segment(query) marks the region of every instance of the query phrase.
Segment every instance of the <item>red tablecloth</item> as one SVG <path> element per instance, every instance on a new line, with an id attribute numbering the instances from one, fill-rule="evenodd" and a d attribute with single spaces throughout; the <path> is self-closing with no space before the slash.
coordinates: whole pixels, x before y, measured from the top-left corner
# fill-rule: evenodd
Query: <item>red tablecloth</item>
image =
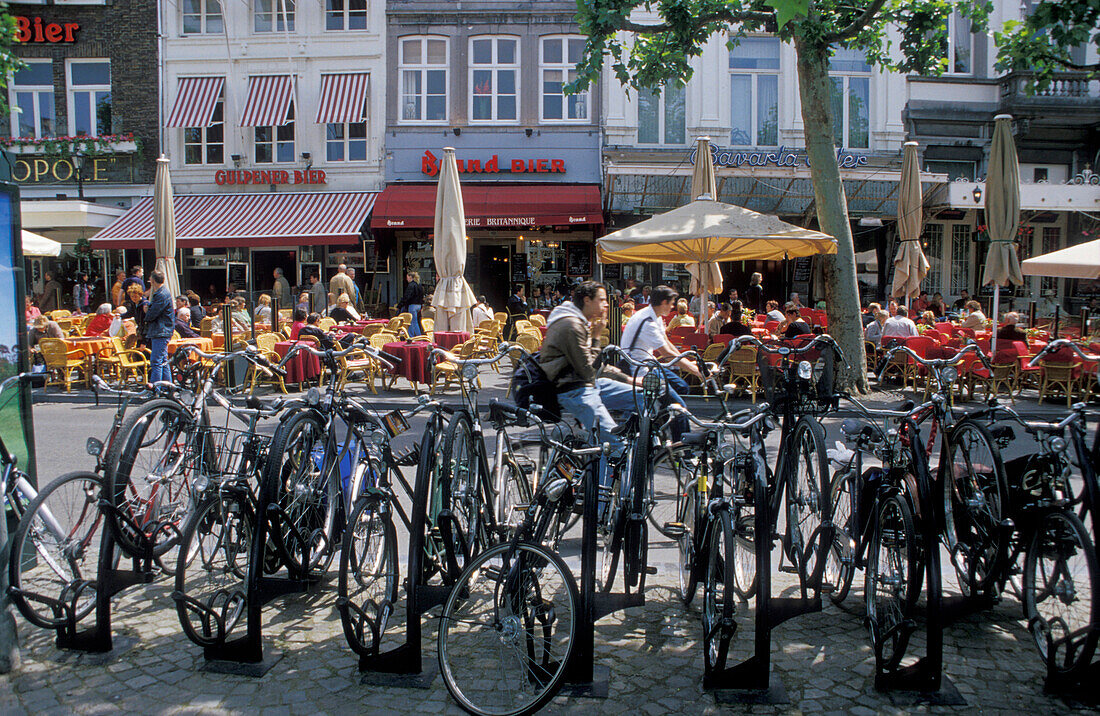
<path id="1" fill-rule="evenodd" d="M 390 373 L 408 378 L 411 382 L 430 384 L 431 380 L 431 371 L 429 361 L 429 356 L 432 349 L 436 347 L 433 343 L 425 341 L 407 342 L 400 341 L 392 343 L 388 343 L 383 346 L 383 351 L 401 359 L 401 363 Z"/>
<path id="2" fill-rule="evenodd" d="M 351 324 L 345 324 L 337 326 L 335 330 L 347 333 L 353 333 L 362 334 L 366 327 L 372 325 L 384 325 L 388 323 L 388 320 L 384 319 L 370 319 L 368 320 L 364 320 Z"/>
<path id="3" fill-rule="evenodd" d="M 445 350 L 450 350 L 470 339 L 471 335 L 469 332 L 460 331 L 456 332 L 448 332 L 434 331 L 433 336 L 434 342 L 441 348 Z"/>
<path id="4" fill-rule="evenodd" d="M 548 329 L 548 327 L 544 325 L 537 326 L 543 337 L 545 337 Z"/>
<path id="5" fill-rule="evenodd" d="M 320 358 L 307 351 L 299 351 L 284 367 L 287 373 L 284 383 L 299 383 L 306 382 L 318 377 L 322 372 Z M 281 359 L 285 358 L 293 346 L 298 344 L 297 340 L 274 343 L 275 350 Z"/>

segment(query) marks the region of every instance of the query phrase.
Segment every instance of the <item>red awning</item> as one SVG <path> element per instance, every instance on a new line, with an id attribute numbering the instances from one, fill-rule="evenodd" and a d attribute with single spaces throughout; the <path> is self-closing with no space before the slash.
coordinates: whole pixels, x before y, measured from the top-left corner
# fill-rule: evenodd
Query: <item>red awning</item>
<path id="1" fill-rule="evenodd" d="M 185 77 L 179 79 L 178 91 L 173 109 L 165 123 L 166 127 L 209 127 L 219 98 L 222 92 L 224 81 L 224 77 Z"/>
<path id="2" fill-rule="evenodd" d="M 468 228 L 495 229 L 515 227 L 565 225 L 603 225 L 603 218 L 599 185 L 560 185 L 546 184 L 508 185 L 467 183 L 461 186 Z M 437 188 L 435 184 L 388 185 L 378 199 L 371 220 L 371 228 L 433 228 Z"/>
<path id="3" fill-rule="evenodd" d="M 354 123 L 363 122 L 365 115 L 365 105 L 368 87 L 369 75 L 365 73 L 335 74 L 321 76 L 320 100 L 315 121 L 319 124 L 340 123 Z"/>
<path id="4" fill-rule="evenodd" d="M 249 77 L 248 92 L 240 126 L 247 127 L 283 126 L 289 122 L 289 109 L 293 101 L 293 84 L 291 76 L 287 75 L 271 75 Z"/>
<path id="5" fill-rule="evenodd" d="M 361 240 L 361 229 L 374 204 L 377 192 L 317 192 L 313 193 L 279 193 L 216 195 L 180 195 L 173 198 L 177 245 L 181 247 L 231 247 L 335 244 L 340 245 L 355 244 Z M 154 248 L 154 230 L 153 198 L 143 198 L 125 214 L 90 240 L 94 249 Z"/>

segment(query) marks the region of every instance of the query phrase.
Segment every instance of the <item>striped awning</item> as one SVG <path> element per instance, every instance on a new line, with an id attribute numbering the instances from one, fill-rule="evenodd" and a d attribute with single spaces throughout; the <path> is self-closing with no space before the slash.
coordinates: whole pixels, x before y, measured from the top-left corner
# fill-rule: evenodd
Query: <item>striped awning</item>
<path id="1" fill-rule="evenodd" d="M 205 128 L 210 126 L 216 105 L 224 86 L 224 77 L 184 77 L 179 79 L 178 90 L 175 102 L 166 122 L 166 127 L 198 127 Z"/>
<path id="2" fill-rule="evenodd" d="M 316 119 L 316 124 L 343 123 L 353 123 L 362 122 L 365 117 L 365 104 L 370 76 L 366 73 L 349 73 L 347 74 L 327 74 L 321 76 L 320 99 Z"/>
<path id="3" fill-rule="evenodd" d="M 267 193 L 220 195 L 178 195 L 173 198 L 177 247 L 223 247 L 309 245 L 329 244 L 342 245 L 358 243 L 365 222 L 374 205 L 377 192 L 315 192 L 311 193 Z M 153 198 L 142 199 L 115 222 L 90 239 L 95 249 L 153 248 L 154 230 Z"/>
<path id="4" fill-rule="evenodd" d="M 289 109 L 293 100 L 293 86 L 292 77 L 287 75 L 250 76 L 247 97 L 240 124 L 243 127 L 283 126 L 289 122 Z"/>

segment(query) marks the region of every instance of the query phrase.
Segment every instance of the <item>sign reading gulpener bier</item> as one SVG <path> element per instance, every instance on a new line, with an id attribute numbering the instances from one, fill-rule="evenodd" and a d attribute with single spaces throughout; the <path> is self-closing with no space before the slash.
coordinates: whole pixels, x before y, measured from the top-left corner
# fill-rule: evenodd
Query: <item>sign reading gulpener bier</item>
<path id="1" fill-rule="evenodd" d="M 297 184 L 327 184 L 326 173 L 321 170 L 296 170 L 292 171 L 278 170 L 253 170 L 219 170 L 214 173 L 214 180 L 217 185 L 264 185 Z"/>

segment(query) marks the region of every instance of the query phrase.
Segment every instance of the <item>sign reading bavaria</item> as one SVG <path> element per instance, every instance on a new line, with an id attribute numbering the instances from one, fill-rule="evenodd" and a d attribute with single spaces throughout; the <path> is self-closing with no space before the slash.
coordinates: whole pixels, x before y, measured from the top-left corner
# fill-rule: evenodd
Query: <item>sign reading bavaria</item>
<path id="1" fill-rule="evenodd" d="M 726 150 L 716 145 L 710 144 L 712 159 L 715 166 L 730 167 L 750 166 L 755 167 L 771 166 L 776 167 L 791 167 L 810 166 L 809 157 L 802 152 L 795 153 L 782 146 L 774 151 L 756 151 Z M 837 164 L 841 169 L 868 166 L 868 156 L 849 153 L 841 149 L 837 149 Z M 695 165 L 697 149 L 692 149 L 690 156 L 691 163 Z"/>

